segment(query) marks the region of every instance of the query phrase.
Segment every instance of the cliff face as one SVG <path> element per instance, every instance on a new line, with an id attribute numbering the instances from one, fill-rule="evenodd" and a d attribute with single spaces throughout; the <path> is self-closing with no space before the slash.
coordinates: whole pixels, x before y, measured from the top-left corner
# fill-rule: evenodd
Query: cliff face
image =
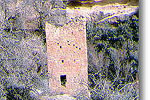
<path id="1" fill-rule="evenodd" d="M 1 16 L 0 20 L 3 24 L 5 22 L 5 18 L 7 20 L 11 18 L 9 17 L 13 17 L 15 22 L 15 28 L 20 29 L 26 29 L 35 30 L 41 27 L 45 27 L 45 22 L 48 21 L 48 22 L 59 26 L 65 24 L 67 20 L 71 20 L 67 18 L 67 17 L 71 15 L 71 13 L 69 9 L 74 9 L 74 12 L 78 12 L 80 9 L 80 15 L 84 16 L 89 16 L 89 14 L 91 14 L 96 13 L 100 11 L 104 12 L 104 14 L 108 14 L 107 13 L 117 16 L 120 16 L 121 12 L 123 14 L 127 14 L 131 13 L 135 11 L 138 5 L 130 5 L 130 2 L 133 2 L 133 0 L 131 1 L 125 0 L 121 1 L 115 0 L 102 0 L 98 2 L 96 1 L 92 1 L 88 0 L 83 2 L 83 1 L 78 0 L 76 1 L 70 0 L 66 1 L 56 0 L 47 0 L 44 2 L 39 1 L 41 0 L 27 0 L 29 1 L 23 0 L 13 0 L 9 1 L 5 0 L 1 0 L 0 3 L 1 7 L 0 8 L 0 12 L 2 16 Z M 79 7 L 77 6 L 71 6 L 69 5 L 73 2 L 79 2 L 84 5 Z M 87 4 L 89 4 L 85 2 L 93 2 L 91 6 L 83 6 Z M 77 16 L 79 14 L 75 13 L 74 13 L 73 17 Z M 135 0 L 134 2 L 138 2 L 139 1 Z"/>
<path id="2" fill-rule="evenodd" d="M 139 2 L 139 0 L 68 0 L 68 6 L 71 7 L 78 7 L 76 6 L 80 7 L 78 6 L 82 7 L 80 6 L 85 7 L 91 7 L 95 5 L 101 5 L 101 6 L 109 4 L 113 4 L 117 3 L 122 4 L 126 4 L 134 6 L 137 6 Z"/>
<path id="3" fill-rule="evenodd" d="M 0 12 L 2 16 L 1 17 L 0 21 L 3 23 L 7 20 L 9 20 L 12 16 L 14 19 L 15 23 L 14 23 L 16 27 L 14 28 L 21 29 L 26 29 L 33 30 L 37 29 L 42 26 L 44 27 L 45 23 L 45 21 L 48 21 L 55 24 L 61 25 L 65 20 L 66 19 L 62 16 L 65 16 L 65 11 L 61 9 L 64 8 L 65 10 L 65 6 L 61 0 L 56 0 L 58 1 L 53 0 L 49 0 L 42 2 L 39 0 L 13 0 L 9 1 L 5 0 L 1 0 L 0 3 L 1 7 L 0 8 Z"/>

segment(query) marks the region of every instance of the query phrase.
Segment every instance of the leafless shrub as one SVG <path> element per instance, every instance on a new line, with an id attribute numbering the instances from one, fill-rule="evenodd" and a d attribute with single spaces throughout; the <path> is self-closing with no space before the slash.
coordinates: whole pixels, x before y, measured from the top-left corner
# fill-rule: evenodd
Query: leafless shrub
<path id="1" fill-rule="evenodd" d="M 39 37 L 35 35 L 27 38 L 22 38 L 21 42 L 17 37 L 13 36 L 13 32 L 11 33 L 2 31 L 0 34 L 0 55 L 1 53 L 0 60 L 0 72 L 1 70 L 0 78 L 1 82 L 0 85 L 2 86 L 1 90 L 1 94 L 0 96 L 1 98 L 4 96 L 8 95 L 8 91 L 6 89 L 11 86 L 15 86 L 19 87 L 23 86 L 27 89 L 31 90 L 39 95 L 37 91 L 38 90 L 40 90 L 42 92 L 43 90 L 47 90 L 48 84 L 47 68 L 47 64 L 46 49 L 43 43 Z"/>

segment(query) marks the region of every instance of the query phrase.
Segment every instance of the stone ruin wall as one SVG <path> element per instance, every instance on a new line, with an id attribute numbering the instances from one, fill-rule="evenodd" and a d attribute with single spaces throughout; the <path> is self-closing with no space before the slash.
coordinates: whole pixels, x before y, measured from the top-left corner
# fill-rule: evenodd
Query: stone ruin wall
<path id="1" fill-rule="evenodd" d="M 51 78 L 49 80 L 49 84 L 50 88 L 53 92 L 57 94 L 58 93 L 69 94 L 73 96 L 75 96 L 82 92 L 83 94 L 88 95 L 88 84 L 87 86 L 88 78 L 88 66 L 87 53 L 86 34 L 86 22 L 84 18 L 81 19 L 77 20 L 75 20 L 75 19 L 63 26 L 60 26 L 58 27 L 48 23 L 46 23 L 46 35 L 47 45 L 48 65 L 48 70 Z"/>

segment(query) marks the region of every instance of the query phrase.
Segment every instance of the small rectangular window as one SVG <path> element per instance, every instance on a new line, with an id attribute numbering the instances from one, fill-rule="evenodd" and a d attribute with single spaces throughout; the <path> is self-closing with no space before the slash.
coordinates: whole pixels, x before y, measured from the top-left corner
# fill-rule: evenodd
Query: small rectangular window
<path id="1" fill-rule="evenodd" d="M 66 80 L 66 75 L 60 75 L 61 84 L 62 86 L 66 86 L 67 78 Z"/>

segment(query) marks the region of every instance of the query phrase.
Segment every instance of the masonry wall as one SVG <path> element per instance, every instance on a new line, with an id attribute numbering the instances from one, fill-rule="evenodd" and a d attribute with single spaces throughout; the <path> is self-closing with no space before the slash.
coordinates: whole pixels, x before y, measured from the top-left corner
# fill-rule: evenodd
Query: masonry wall
<path id="1" fill-rule="evenodd" d="M 53 25 L 46 23 L 46 38 L 47 44 L 48 64 L 48 70 L 51 77 L 49 81 L 49 85 L 51 89 L 54 93 L 62 93 L 69 94 L 73 96 L 75 96 L 81 93 L 85 94 L 83 95 L 88 95 L 88 88 L 87 84 L 88 80 L 88 68 L 87 53 L 86 34 L 86 23 L 84 19 L 80 19 L 82 20 L 74 20 L 67 24 L 61 27 L 57 27 Z"/>

